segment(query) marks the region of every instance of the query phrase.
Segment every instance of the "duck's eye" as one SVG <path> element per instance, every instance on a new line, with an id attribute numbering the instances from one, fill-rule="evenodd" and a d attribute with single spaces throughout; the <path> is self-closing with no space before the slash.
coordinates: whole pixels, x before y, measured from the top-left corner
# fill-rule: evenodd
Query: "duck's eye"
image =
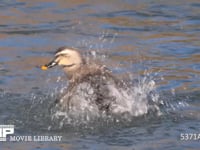
<path id="1" fill-rule="evenodd" d="M 71 57 L 69 55 L 65 54 L 62 55 L 65 57 Z"/>
<path id="2" fill-rule="evenodd" d="M 58 56 L 66 57 L 68 57 L 70 56 L 66 54 L 62 54 Z"/>

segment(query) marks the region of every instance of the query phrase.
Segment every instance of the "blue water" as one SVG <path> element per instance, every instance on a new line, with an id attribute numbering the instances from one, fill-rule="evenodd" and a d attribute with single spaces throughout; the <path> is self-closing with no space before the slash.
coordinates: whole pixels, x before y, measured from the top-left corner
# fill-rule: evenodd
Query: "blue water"
<path id="1" fill-rule="evenodd" d="M 200 111 L 199 107 L 200 83 L 200 51 L 199 47 L 200 31 L 200 4 L 199 0 L 166 1 L 146 0 L 136 1 L 131 0 L 99 1 L 80 0 L 70 1 L 63 0 L 55 1 L 39 0 L 35 1 L 15 0 L 2 0 L 0 4 L 0 101 L 0 124 L 15 124 L 15 135 L 59 135 L 63 136 L 62 142 L 0 142 L 0 149 L 39 150 L 92 149 L 99 150 L 103 149 L 146 150 L 162 149 L 171 150 L 177 150 L 200 149 L 199 139 L 181 140 L 181 134 L 200 134 Z M 53 115 L 47 108 L 58 96 L 62 89 L 67 87 L 67 82 L 64 74 L 60 68 L 44 72 L 37 67 L 49 61 L 53 56 L 53 52 L 59 47 L 64 45 L 79 49 L 84 53 L 95 52 L 95 56 L 89 59 L 97 59 L 107 65 L 118 77 L 124 77 L 135 84 L 134 90 L 142 89 L 140 94 L 158 102 L 159 113 L 151 112 L 146 114 L 141 104 L 137 107 L 143 113 L 134 116 L 113 121 L 106 118 L 97 118 L 97 121 L 85 123 L 79 120 L 74 123 L 62 125 L 63 121 L 51 119 Z M 154 87 L 150 87 L 151 83 L 155 83 Z"/>

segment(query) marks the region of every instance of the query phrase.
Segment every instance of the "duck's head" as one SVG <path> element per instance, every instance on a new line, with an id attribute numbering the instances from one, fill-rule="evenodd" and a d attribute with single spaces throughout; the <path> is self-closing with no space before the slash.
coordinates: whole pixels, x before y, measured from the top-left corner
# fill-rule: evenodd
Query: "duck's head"
<path id="1" fill-rule="evenodd" d="M 41 67 L 42 70 L 46 70 L 55 66 L 59 66 L 63 67 L 64 71 L 68 74 L 70 75 L 73 74 L 73 73 L 78 71 L 83 63 L 84 62 L 79 52 L 73 49 L 65 47 L 60 47 L 60 49 L 59 47 L 55 53 L 54 58 L 54 59 L 47 64 L 42 66 Z"/>

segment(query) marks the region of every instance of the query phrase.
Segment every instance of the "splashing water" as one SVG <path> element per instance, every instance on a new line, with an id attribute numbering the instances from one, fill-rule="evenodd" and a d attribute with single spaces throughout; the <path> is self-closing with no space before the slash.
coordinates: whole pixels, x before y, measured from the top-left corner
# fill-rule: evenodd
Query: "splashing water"
<path id="1" fill-rule="evenodd" d="M 94 90 L 89 83 L 83 83 L 76 89 L 78 89 L 75 95 L 71 95 L 68 92 L 64 97 L 73 96 L 73 104 L 71 105 L 76 105 L 76 107 L 69 107 L 68 111 L 57 106 L 51 109 L 51 118 L 53 122 L 59 122 L 59 125 L 61 128 L 67 124 L 83 124 L 96 121 L 100 118 L 104 120 L 118 121 L 121 119 L 125 120 L 130 121 L 135 117 L 146 115 L 153 112 L 156 115 L 160 115 L 161 113 L 159 106 L 161 103 L 159 100 L 159 95 L 156 91 L 156 85 L 154 80 L 147 74 L 145 77 L 141 77 L 134 83 L 131 75 L 130 78 L 125 88 L 121 88 L 117 87 L 113 84 L 108 84 L 109 97 L 115 97 L 116 102 L 111 105 L 111 112 L 107 113 L 99 111 L 99 110 L 93 99 L 92 94 Z M 107 55 L 101 54 L 100 50 L 105 49 L 104 44 L 112 43 L 117 35 L 117 32 L 113 35 L 107 32 L 103 32 L 99 38 L 99 41 L 85 40 L 77 43 L 78 47 L 88 47 L 89 45 L 89 50 L 90 54 L 86 53 L 86 60 L 88 59 L 104 61 Z M 65 86 L 60 89 L 60 91 L 56 90 L 53 94 L 59 93 L 63 93 L 67 87 Z M 62 102 L 63 98 L 60 98 Z M 95 49 L 95 51 L 92 50 Z"/>
<path id="2" fill-rule="evenodd" d="M 159 106 L 161 103 L 159 100 L 159 95 L 156 91 L 155 81 L 146 77 L 144 77 L 135 83 L 131 86 L 127 86 L 126 88 L 118 88 L 113 85 L 109 85 L 109 89 L 112 95 L 116 97 L 116 101 L 111 107 L 111 113 L 107 114 L 104 112 L 100 112 L 96 104 L 92 104 L 88 99 L 92 99 L 91 95 L 87 95 L 84 91 L 80 90 L 80 88 L 87 89 L 92 93 L 92 88 L 85 83 L 80 85 L 77 95 L 74 95 L 73 100 L 75 104 L 76 102 L 77 107 L 72 107 L 67 110 L 63 110 L 58 107 L 52 110 L 51 118 L 53 122 L 59 122 L 60 129 L 67 124 L 85 124 L 96 121 L 100 119 L 112 121 L 117 121 L 123 120 L 130 121 L 137 117 L 149 114 L 150 113 L 154 113 L 154 115 L 161 115 L 161 112 Z"/>
<path id="3" fill-rule="evenodd" d="M 163 112 L 162 108 L 165 107 L 167 111 L 176 107 L 182 106 L 182 103 L 174 104 L 170 102 L 164 103 L 157 90 L 156 83 L 153 75 L 149 75 L 151 74 L 146 71 L 144 76 L 134 80 L 130 72 L 129 80 L 126 83 L 126 87 L 120 88 L 113 84 L 108 84 L 109 96 L 111 97 L 115 97 L 116 101 L 111 106 L 111 110 L 108 115 L 106 112 L 99 111 L 98 107 L 93 100 L 96 99 L 92 97 L 94 90 L 91 85 L 85 82 L 80 84 L 75 95 L 70 95 L 71 93 L 65 94 L 64 98 L 71 96 L 73 97 L 73 105 L 77 107 L 70 107 L 66 110 L 54 104 L 53 105 L 55 106 L 50 108 L 50 112 L 51 124 L 48 128 L 49 130 L 55 125 L 60 127 L 58 128 L 62 128 L 68 125 L 76 125 L 88 124 L 92 122 L 99 122 L 99 118 L 103 123 L 104 121 L 108 122 L 133 121 L 135 117 L 139 117 L 151 114 L 154 116 L 160 116 Z M 111 36 L 105 31 L 99 39 L 99 42 L 87 41 L 83 41 L 76 44 L 82 47 L 89 46 L 90 54 L 88 52 L 86 55 L 86 60 L 90 59 L 94 60 L 99 59 L 104 62 L 107 55 L 100 53 L 103 48 L 103 43 L 104 45 L 107 41 L 109 44 L 109 40 L 106 39 L 107 36 Z M 52 99 L 54 103 L 55 99 L 63 100 L 63 96 L 61 98 L 57 95 L 63 95 L 67 89 L 67 83 L 59 76 L 56 83 L 58 83 L 60 87 L 56 86 L 56 87 L 52 93 L 52 89 L 49 93 L 50 99 Z M 116 34 L 111 37 L 110 43 L 112 43 L 115 38 L 118 35 Z M 101 46 L 95 45 L 91 43 L 98 43 L 102 43 Z M 34 107 L 37 105 L 34 101 L 32 106 Z M 41 101 L 38 103 L 41 104 L 44 99 L 43 97 Z M 94 51 L 93 52 L 93 48 L 98 50 Z"/>
<path id="4" fill-rule="evenodd" d="M 59 107 L 55 106 L 55 99 L 61 99 L 60 95 L 64 94 L 67 88 L 67 84 L 66 79 L 61 76 L 57 77 L 56 85 L 52 87 L 53 86 L 46 85 L 51 88 L 44 95 L 42 91 L 37 91 L 41 93 L 35 93 L 31 94 L 31 102 L 30 107 L 28 107 L 26 122 L 32 122 L 33 120 L 38 123 L 38 125 L 49 130 L 57 129 L 61 129 L 70 127 L 78 127 L 75 129 L 86 128 L 92 129 L 100 126 L 104 126 L 110 124 L 111 126 L 116 125 L 129 124 L 136 121 L 142 117 L 149 118 L 153 118 L 165 115 L 178 110 L 189 105 L 183 100 L 178 102 L 172 94 L 170 99 L 170 94 L 166 96 L 159 92 L 156 85 L 157 77 L 146 71 L 144 76 L 141 76 L 137 79 L 130 78 L 127 82 L 127 86 L 122 88 L 117 87 L 111 84 L 109 86 L 109 91 L 111 91 L 112 96 L 116 96 L 116 103 L 113 104 L 111 108 L 111 113 L 108 114 L 104 112 L 100 111 L 95 103 L 91 103 L 92 98 L 90 94 L 89 95 L 84 91 L 92 92 L 92 88 L 86 83 L 80 85 L 79 87 L 78 94 L 74 95 L 73 100 L 78 103 L 77 107 L 72 107 L 68 110 L 64 110 Z M 47 79 L 47 82 L 52 84 L 49 79 Z M 42 124 L 45 119 L 45 126 Z M 52 80 L 52 76 L 48 77 Z M 51 107 L 53 103 L 53 107 Z"/>
<path id="5" fill-rule="evenodd" d="M 115 113 L 122 113 L 126 112 L 127 113 L 131 115 L 129 116 L 140 116 L 146 114 L 151 110 L 157 110 L 159 114 L 159 108 L 157 105 L 159 101 L 159 96 L 155 91 L 156 87 L 155 86 L 155 82 L 152 80 L 148 81 L 148 80 L 145 76 L 138 84 L 134 86 L 127 90 L 123 90 L 119 91 L 118 89 L 112 87 L 112 93 L 113 91 L 114 95 L 117 95 L 117 102 L 116 107 L 114 110 Z"/>

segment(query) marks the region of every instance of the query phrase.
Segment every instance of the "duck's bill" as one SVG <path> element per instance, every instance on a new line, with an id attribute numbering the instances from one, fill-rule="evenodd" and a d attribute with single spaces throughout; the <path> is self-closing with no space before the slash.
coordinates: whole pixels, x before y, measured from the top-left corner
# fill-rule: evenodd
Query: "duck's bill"
<path id="1" fill-rule="evenodd" d="M 42 70 L 48 70 L 48 69 L 53 67 L 57 65 L 57 64 L 54 60 L 49 63 L 40 67 Z"/>

